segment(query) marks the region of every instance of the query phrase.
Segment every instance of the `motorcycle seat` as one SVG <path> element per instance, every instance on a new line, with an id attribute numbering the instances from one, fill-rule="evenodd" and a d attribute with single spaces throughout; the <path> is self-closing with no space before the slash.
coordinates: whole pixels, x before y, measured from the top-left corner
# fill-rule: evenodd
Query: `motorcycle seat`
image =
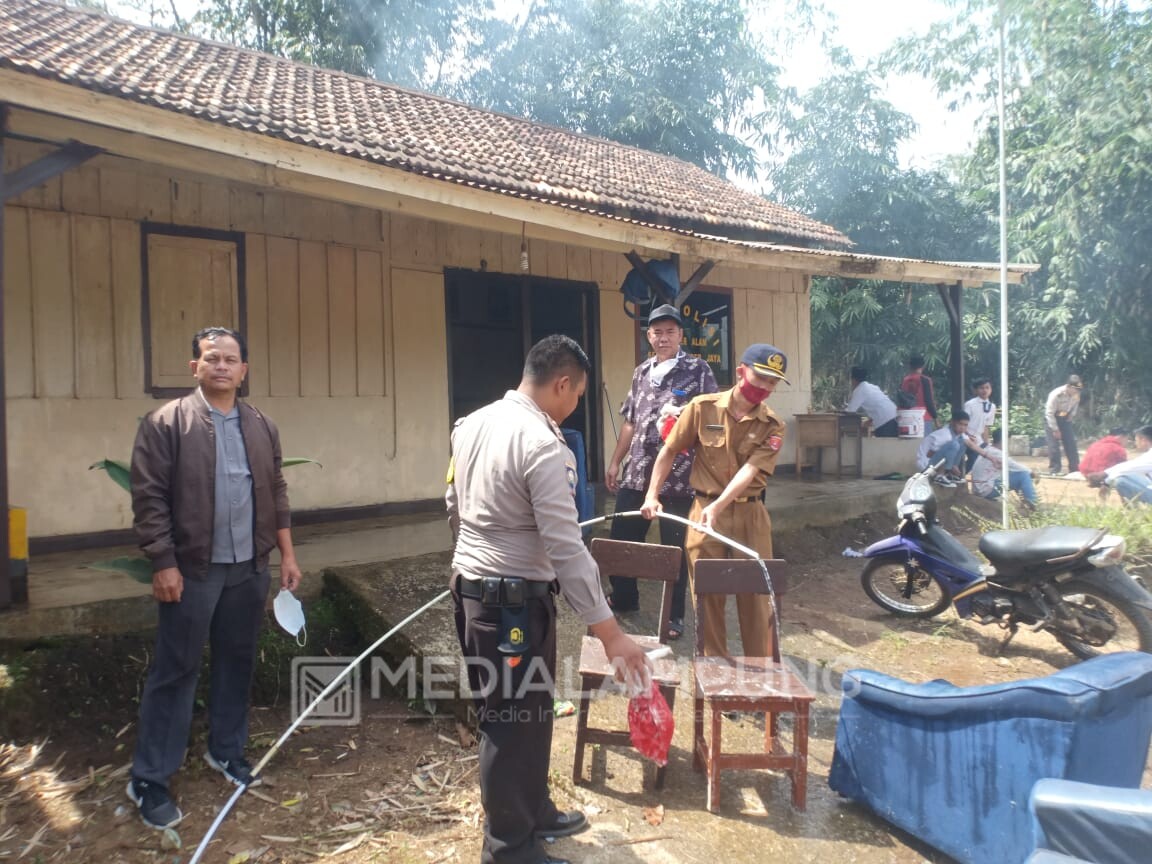
<path id="1" fill-rule="evenodd" d="M 1000 571 L 1032 566 L 1042 565 L 1049 560 L 1073 555 L 1097 537 L 1099 530 L 1077 527 L 1050 526 L 1036 529 L 992 531 L 984 535 L 979 542 L 979 550 Z"/>

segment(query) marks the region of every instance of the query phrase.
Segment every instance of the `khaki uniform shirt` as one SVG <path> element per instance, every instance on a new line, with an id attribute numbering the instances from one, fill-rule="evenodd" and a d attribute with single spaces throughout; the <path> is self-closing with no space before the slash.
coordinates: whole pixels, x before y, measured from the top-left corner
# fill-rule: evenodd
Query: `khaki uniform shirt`
<path id="1" fill-rule="evenodd" d="M 783 441 L 785 423 L 763 402 L 738 421 L 728 410 L 733 392 L 730 388 L 724 392 L 698 396 L 684 409 L 664 444 L 676 451 L 696 447 L 690 485 L 700 494 L 715 497 L 720 495 L 743 465 L 751 464 L 760 469 L 760 473 L 744 494 L 757 497 L 766 487 L 766 476 L 773 474 Z"/>
<path id="2" fill-rule="evenodd" d="M 446 499 L 450 521 L 457 536 L 452 565 L 453 571 L 466 577 L 509 576 L 544 582 L 556 580 L 567 601 L 587 625 L 598 623 L 613 616 L 601 588 L 598 568 L 582 539 L 575 502 L 576 462 L 558 427 L 527 395 L 509 390 L 503 398 L 460 420 L 452 435 L 453 462 Z"/>

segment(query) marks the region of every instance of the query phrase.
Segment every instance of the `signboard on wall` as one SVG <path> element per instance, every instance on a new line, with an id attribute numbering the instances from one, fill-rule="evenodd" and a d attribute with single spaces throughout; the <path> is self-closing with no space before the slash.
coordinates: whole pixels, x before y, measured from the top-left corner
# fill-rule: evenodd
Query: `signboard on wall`
<path id="1" fill-rule="evenodd" d="M 733 385 L 733 374 L 731 336 L 732 330 L 731 295 L 712 291 L 697 290 L 690 295 L 680 309 L 684 322 L 683 351 L 702 357 L 711 367 L 719 388 L 724 389 Z"/>

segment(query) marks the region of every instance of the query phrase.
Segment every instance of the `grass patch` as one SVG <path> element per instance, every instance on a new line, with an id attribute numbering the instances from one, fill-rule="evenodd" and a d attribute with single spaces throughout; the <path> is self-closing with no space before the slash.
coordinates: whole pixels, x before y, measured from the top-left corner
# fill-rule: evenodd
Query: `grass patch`
<path id="1" fill-rule="evenodd" d="M 91 730 L 114 731 L 136 718 L 147 671 L 153 656 L 155 637 L 154 630 L 113 636 L 90 636 L 44 639 L 30 644 L 0 643 L 0 740 L 42 738 L 64 730 L 82 718 Z M 276 706 L 290 699 L 291 661 L 296 656 L 343 656 L 360 652 L 360 638 L 349 607 L 350 596 L 322 597 L 306 605 L 308 644 L 300 649 L 295 640 L 279 628 L 270 613 L 259 636 L 252 694 L 253 706 Z M 202 712 L 209 694 L 207 650 L 197 688 L 196 713 Z"/>
<path id="2" fill-rule="evenodd" d="M 1126 504 L 1120 507 L 1101 504 L 1079 504 L 1079 505 L 1044 507 L 1030 513 L 1019 510 L 1010 511 L 1010 528 L 1021 529 L 1062 526 L 1104 529 L 1125 539 L 1126 543 L 1125 568 L 1134 575 L 1140 575 L 1147 579 L 1152 578 L 1152 507 L 1139 504 Z M 956 508 L 957 513 L 972 522 L 982 533 L 1001 529 L 1000 523 L 989 519 L 967 508 Z"/>

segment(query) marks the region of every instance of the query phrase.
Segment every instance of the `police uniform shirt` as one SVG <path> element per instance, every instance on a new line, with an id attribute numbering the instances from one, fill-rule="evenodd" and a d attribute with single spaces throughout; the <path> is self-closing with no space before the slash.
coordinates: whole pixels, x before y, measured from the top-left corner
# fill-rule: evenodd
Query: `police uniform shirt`
<path id="1" fill-rule="evenodd" d="M 457 532 L 452 571 L 470 579 L 490 575 L 519 577 L 535 581 L 557 581 L 567 601 L 587 625 L 598 623 L 613 616 L 601 588 L 598 567 L 583 542 L 575 504 L 576 464 L 558 426 L 527 395 L 509 390 L 503 398 L 462 419 L 452 434 L 453 465 L 446 499 L 450 519 Z"/>
<path id="2" fill-rule="evenodd" d="M 742 466 L 750 464 L 761 470 L 744 494 L 757 497 L 766 487 L 766 477 L 773 473 L 783 441 L 785 424 L 763 401 L 738 421 L 728 410 L 734 391 L 730 389 L 720 393 L 697 396 L 684 410 L 664 444 L 675 452 L 696 447 L 690 485 L 700 494 L 713 497 L 719 496 Z"/>

